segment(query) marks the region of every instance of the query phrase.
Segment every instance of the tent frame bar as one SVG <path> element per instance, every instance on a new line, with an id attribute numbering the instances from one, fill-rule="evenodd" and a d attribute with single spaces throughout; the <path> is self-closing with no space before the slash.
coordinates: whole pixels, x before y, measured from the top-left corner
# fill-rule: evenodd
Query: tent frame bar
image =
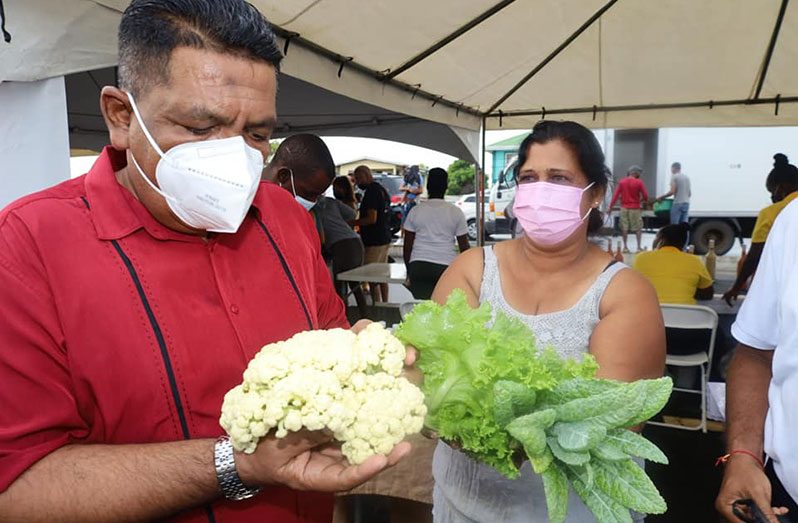
<path id="1" fill-rule="evenodd" d="M 412 96 L 422 98 L 432 102 L 433 106 L 439 104 L 447 106 L 461 112 L 467 113 L 475 116 L 482 117 L 483 113 L 471 107 L 445 99 L 443 96 L 435 95 L 421 89 L 419 85 L 411 85 L 392 78 L 387 78 L 384 72 L 377 71 L 357 62 L 353 58 L 341 55 L 304 38 L 298 33 L 288 31 L 276 25 L 272 25 L 273 31 L 286 41 L 286 54 L 290 44 L 296 44 L 316 54 L 327 58 L 333 62 L 339 64 L 339 78 L 345 66 L 359 72 L 412 94 Z"/>
<path id="2" fill-rule="evenodd" d="M 564 50 L 586 30 L 608 10 L 619 0 L 610 0 L 587 20 L 582 25 L 554 50 L 541 62 L 500 98 L 485 112 L 490 115 L 503 103 L 530 80 Z"/>
<path id="3" fill-rule="evenodd" d="M 614 112 L 693 108 L 707 107 L 709 109 L 719 106 L 750 105 L 760 105 L 775 104 L 777 114 L 779 104 L 798 102 L 798 96 L 782 97 L 777 95 L 776 97 L 768 98 L 710 101 L 676 103 L 658 104 L 645 104 L 622 106 L 597 106 L 554 109 L 526 110 L 499 112 L 488 114 L 488 118 L 504 118 L 524 116 L 540 116 L 570 114 L 589 113 L 595 114 L 599 112 L 609 113 Z"/>
<path id="4" fill-rule="evenodd" d="M 755 99 L 759 99 L 769 67 L 772 56 L 779 36 L 780 30 L 786 11 L 789 0 L 782 0 L 779 12 L 777 17 L 764 60 L 754 96 Z"/>
<path id="5" fill-rule="evenodd" d="M 447 45 L 503 9 L 517 0 L 503 0 L 478 16 L 465 24 L 438 42 L 408 60 L 394 70 L 385 75 L 385 78 L 392 79 L 421 62 Z"/>

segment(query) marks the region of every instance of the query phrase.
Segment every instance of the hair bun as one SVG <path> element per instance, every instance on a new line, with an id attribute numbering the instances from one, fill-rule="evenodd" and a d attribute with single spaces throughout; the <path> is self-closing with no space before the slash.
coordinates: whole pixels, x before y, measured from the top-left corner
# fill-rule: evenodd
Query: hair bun
<path id="1" fill-rule="evenodd" d="M 774 162 L 774 166 L 778 167 L 781 166 L 785 166 L 789 164 L 789 160 L 787 156 L 785 154 L 781 153 L 777 153 L 773 156 Z"/>

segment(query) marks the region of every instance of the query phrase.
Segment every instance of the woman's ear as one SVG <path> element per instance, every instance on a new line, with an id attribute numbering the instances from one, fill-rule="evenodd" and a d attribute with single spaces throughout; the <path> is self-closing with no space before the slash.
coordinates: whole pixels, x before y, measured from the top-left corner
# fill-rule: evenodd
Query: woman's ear
<path id="1" fill-rule="evenodd" d="M 129 147 L 129 130 L 132 116 L 132 111 L 128 97 L 124 90 L 111 86 L 107 86 L 102 89 L 100 99 L 100 105 L 105 122 L 109 131 L 111 145 L 118 150 L 127 150 Z"/>

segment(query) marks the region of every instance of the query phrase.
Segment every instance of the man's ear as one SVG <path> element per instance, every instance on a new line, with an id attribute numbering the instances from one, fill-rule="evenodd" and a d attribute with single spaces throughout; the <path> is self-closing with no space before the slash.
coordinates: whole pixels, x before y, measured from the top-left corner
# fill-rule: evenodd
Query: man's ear
<path id="1" fill-rule="evenodd" d="M 282 186 L 286 187 L 290 187 L 291 171 L 290 169 L 284 166 L 278 167 L 274 176 L 274 182 Z"/>
<path id="2" fill-rule="evenodd" d="M 118 150 L 125 150 L 129 148 L 129 131 L 132 115 L 133 114 L 127 94 L 119 88 L 111 86 L 107 86 L 102 89 L 100 99 L 100 105 L 105 122 L 109 131 L 111 145 Z"/>

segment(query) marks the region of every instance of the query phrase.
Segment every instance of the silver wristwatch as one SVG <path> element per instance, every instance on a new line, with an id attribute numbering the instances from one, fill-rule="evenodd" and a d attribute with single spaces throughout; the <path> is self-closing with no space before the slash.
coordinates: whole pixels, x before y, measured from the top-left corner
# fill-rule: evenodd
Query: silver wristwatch
<path id="1" fill-rule="evenodd" d="M 250 498 L 258 494 L 262 488 L 251 488 L 244 485 L 237 473 L 234 458 L 233 448 L 227 436 L 223 436 L 216 441 L 214 449 L 214 458 L 216 474 L 221 491 L 226 499 L 237 501 Z"/>

